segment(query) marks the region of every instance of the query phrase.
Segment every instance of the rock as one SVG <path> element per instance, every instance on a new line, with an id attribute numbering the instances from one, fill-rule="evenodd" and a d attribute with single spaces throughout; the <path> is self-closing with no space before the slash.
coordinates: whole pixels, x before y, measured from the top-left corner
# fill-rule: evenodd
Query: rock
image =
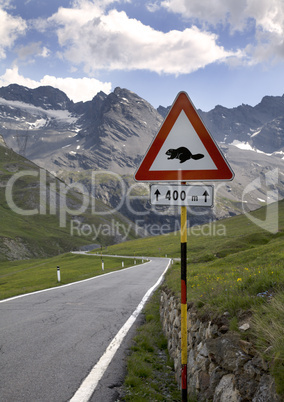
<path id="1" fill-rule="evenodd" d="M 253 399 L 252 398 L 252 402 L 280 402 L 280 398 L 276 393 L 275 388 L 275 384 L 272 378 L 268 375 L 264 375 L 261 379 L 256 393 Z"/>
<path id="2" fill-rule="evenodd" d="M 237 376 L 236 380 L 237 382 L 237 386 L 241 394 L 243 400 L 251 401 L 257 389 L 258 385 L 258 381 L 256 381 L 256 377 L 254 372 L 253 367 L 249 366 L 249 374 L 247 370 L 246 369 L 244 373 L 241 373 Z"/>
<path id="3" fill-rule="evenodd" d="M 221 334 L 224 334 L 229 331 L 229 327 L 226 325 L 222 325 L 219 330 Z"/>
<path id="4" fill-rule="evenodd" d="M 203 344 L 202 342 L 197 346 L 199 346 L 198 350 L 200 355 L 206 357 L 208 357 L 208 350 L 206 344 Z"/>
<path id="5" fill-rule="evenodd" d="M 258 375 L 260 374 L 260 370 L 255 367 L 252 361 L 253 360 L 249 360 L 244 366 L 243 368 L 245 373 L 245 377 L 248 379 L 249 378 L 254 378 Z"/>
<path id="6" fill-rule="evenodd" d="M 254 366 L 260 368 L 261 371 L 266 371 L 268 370 L 268 366 L 266 362 L 259 356 L 258 355 L 254 357 L 253 356 L 252 362 Z"/>
<path id="7" fill-rule="evenodd" d="M 215 361 L 225 369 L 233 372 L 235 370 L 244 365 L 244 364 L 249 358 L 238 346 L 238 336 L 233 334 L 227 334 L 215 339 L 207 339 L 206 343 L 209 355 L 211 357 L 211 361 Z"/>
<path id="8" fill-rule="evenodd" d="M 241 348 L 246 354 L 255 355 L 255 349 L 254 349 L 252 344 L 249 342 L 242 340 L 241 341 L 240 339 L 239 344 Z"/>
<path id="9" fill-rule="evenodd" d="M 235 376 L 232 374 L 228 374 L 224 376 L 223 376 L 220 382 L 216 388 L 214 395 L 213 402 L 240 402 L 241 400 L 241 396 L 239 392 L 236 388 L 235 380 Z"/>
<path id="10" fill-rule="evenodd" d="M 7 147 L 5 142 L 2 136 L 0 134 L 0 146 Z"/>
<path id="11" fill-rule="evenodd" d="M 200 371 L 198 375 L 199 383 L 199 388 L 201 392 L 204 392 L 209 388 L 210 384 L 210 375 L 206 372 L 204 371 Z"/>
<path id="12" fill-rule="evenodd" d="M 191 310 L 194 306 L 189 306 L 188 318 L 188 390 L 190 395 L 196 395 L 198 401 L 230 402 L 250 401 L 255 402 L 280 402 L 276 393 L 274 380 L 269 374 L 269 369 L 267 364 L 257 353 L 252 343 L 241 339 L 239 334 L 230 332 L 225 314 L 211 322 L 208 317 L 199 317 L 197 313 Z M 174 361 L 178 386 L 181 382 L 180 378 L 181 366 L 180 359 L 181 355 L 180 344 L 180 304 L 179 299 L 171 295 L 171 297 L 165 295 L 161 300 L 161 318 L 168 338 L 169 352 Z M 222 327 L 227 330 L 222 335 L 220 330 Z M 244 319 L 243 323 L 248 323 Z"/>
<path id="13" fill-rule="evenodd" d="M 246 323 L 242 325 L 239 327 L 239 330 L 244 331 L 248 331 L 246 330 L 250 329 L 250 324 L 248 323 Z"/>

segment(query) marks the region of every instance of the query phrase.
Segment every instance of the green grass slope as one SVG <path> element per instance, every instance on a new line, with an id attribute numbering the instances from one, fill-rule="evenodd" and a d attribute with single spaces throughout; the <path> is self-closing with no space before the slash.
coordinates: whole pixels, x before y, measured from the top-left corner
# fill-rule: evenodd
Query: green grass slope
<path id="1" fill-rule="evenodd" d="M 35 259 L 0 262 L 0 299 L 4 299 L 18 295 L 32 292 L 65 284 L 82 280 L 128 267 L 133 265 L 133 259 L 127 259 L 108 257 L 103 258 L 104 265 L 102 270 L 102 262 L 100 256 L 75 254 L 71 253 L 66 253 L 54 257 L 42 259 Z M 57 266 L 59 266 L 61 279 L 60 283 L 57 282 Z M 137 264 L 142 263 L 139 260 Z"/>
<path id="2" fill-rule="evenodd" d="M 250 215 L 263 223 L 268 216 L 278 224 L 278 231 L 274 233 L 269 232 L 254 223 L 244 215 L 234 217 L 213 223 L 208 226 L 191 228 L 188 232 L 187 296 L 189 301 L 197 310 L 200 315 L 218 316 L 227 311 L 230 318 L 230 330 L 239 331 L 239 325 L 244 316 L 252 316 L 250 330 L 245 333 L 246 338 L 252 342 L 270 363 L 271 371 L 275 378 L 278 393 L 284 397 L 284 261 L 284 201 L 277 204 L 272 204 L 256 211 Z M 109 247 L 109 253 L 122 254 L 150 255 L 176 257 L 173 267 L 167 272 L 164 285 L 172 290 L 176 295 L 180 295 L 180 233 L 174 233 L 153 238 L 135 240 Z"/>
<path id="3" fill-rule="evenodd" d="M 81 246 L 94 243 L 104 245 L 111 244 L 120 240 L 115 230 L 115 225 L 125 225 L 128 229 L 132 224 L 117 212 L 109 213 L 109 208 L 96 199 L 96 214 L 91 210 L 91 201 L 83 214 L 73 216 L 72 211 L 79 210 L 83 202 L 83 197 L 76 189 L 70 190 L 59 180 L 33 163 L 7 148 L 0 146 L 0 261 L 28 258 L 51 256 L 67 251 L 77 249 Z M 64 189 L 67 189 L 66 200 L 66 205 L 70 213 L 62 213 L 62 202 L 64 194 Z M 78 223 L 74 227 L 71 231 L 71 219 L 78 219 Z M 135 238 L 135 233 L 132 228 L 129 232 L 128 238 Z M 40 171 L 45 183 L 44 189 L 40 185 Z M 60 219 L 64 220 L 66 215 L 66 224 L 60 226 Z M 28 215 L 29 211 L 37 210 L 38 213 Z M 12 204 L 7 192 L 10 188 Z M 81 230 L 85 224 L 85 230 Z"/>
<path id="4" fill-rule="evenodd" d="M 188 262 L 195 262 L 210 261 L 216 259 L 245 250 L 267 243 L 272 239 L 282 235 L 284 227 L 284 200 L 268 206 L 270 213 L 271 220 L 278 224 L 278 230 L 276 234 L 271 233 L 253 222 L 245 215 L 240 215 L 199 226 L 189 227 L 187 240 Z M 133 240 L 114 245 L 108 248 L 109 253 L 125 255 L 133 255 L 158 256 L 176 258 L 180 258 L 180 231 L 164 235 Z M 265 221 L 267 214 L 267 207 L 263 207 L 249 214 L 255 219 L 258 219 L 260 223 Z M 190 225 L 190 215 L 188 215 L 188 222 Z"/>

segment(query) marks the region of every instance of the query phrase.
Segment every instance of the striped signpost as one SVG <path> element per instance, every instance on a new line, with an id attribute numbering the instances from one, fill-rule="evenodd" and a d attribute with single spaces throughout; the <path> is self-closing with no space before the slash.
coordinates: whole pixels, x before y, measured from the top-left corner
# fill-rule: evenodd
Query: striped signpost
<path id="1" fill-rule="evenodd" d="M 181 374 L 182 402 L 187 401 L 187 207 L 183 206 L 181 208 L 181 365 L 182 369 Z"/>
<path id="2" fill-rule="evenodd" d="M 186 188 L 186 182 L 199 181 L 228 181 L 233 179 L 234 174 L 218 146 L 212 137 L 199 116 L 195 107 L 185 92 L 180 92 L 174 102 L 158 133 L 154 138 L 135 174 L 135 180 L 145 182 L 168 182 L 167 186 L 159 184 L 150 186 L 150 196 L 152 205 L 181 206 L 181 367 L 182 402 L 187 401 L 187 206 L 209 207 L 213 206 L 213 186 L 190 186 Z M 171 182 L 178 182 L 180 186 L 168 184 Z"/>

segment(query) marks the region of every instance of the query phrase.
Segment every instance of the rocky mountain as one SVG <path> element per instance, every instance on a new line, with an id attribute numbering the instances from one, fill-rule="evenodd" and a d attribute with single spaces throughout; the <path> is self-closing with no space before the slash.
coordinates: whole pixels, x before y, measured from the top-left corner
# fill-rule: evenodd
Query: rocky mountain
<path id="1" fill-rule="evenodd" d="M 31 89 L 14 84 L 0 88 L 0 133 L 9 147 L 55 173 L 63 170 L 94 169 L 104 169 L 120 174 L 133 174 L 153 137 L 157 132 L 170 107 L 160 107 L 156 110 L 146 101 L 127 89 L 116 88 L 113 92 L 107 95 L 102 92 L 98 93 L 91 101 L 74 103 L 61 91 L 51 87 L 42 87 Z M 198 111 L 212 135 L 219 144 L 234 144 L 240 147 L 240 142 L 246 144 L 246 148 L 280 156 L 284 150 L 284 96 L 265 96 L 256 107 L 245 105 L 230 109 L 219 105 L 209 112 Z"/>
<path id="2" fill-rule="evenodd" d="M 125 89 L 116 88 L 114 92 L 107 96 L 102 92 L 96 95 L 91 102 L 72 103 L 62 91 L 48 87 L 41 87 L 33 90 L 15 85 L 0 89 L 0 131 L 9 147 L 56 174 L 62 170 L 97 169 L 109 170 L 121 174 L 126 174 L 135 170 L 143 153 L 162 122 L 162 117 L 150 104 L 135 94 Z"/>
<path id="3" fill-rule="evenodd" d="M 70 101 L 66 94 L 59 90 L 55 88 L 47 86 L 34 89 L 31 89 L 15 84 L 0 88 L 0 97 L 8 101 L 21 102 L 25 104 L 30 104 L 45 110 L 51 109 L 56 110 L 67 110 L 71 111 L 74 110 L 74 103 Z"/>
<path id="4" fill-rule="evenodd" d="M 31 89 L 17 85 L 0 88 L 0 132 L 9 148 L 26 157 L 69 183 L 80 182 L 85 185 L 86 190 L 135 221 L 142 216 L 145 223 L 168 222 L 172 230 L 176 228 L 176 211 L 163 209 L 158 213 L 152 209 L 148 202 L 148 186 L 144 184 L 134 186 L 133 175 L 140 162 L 169 109 L 161 106 L 156 110 L 145 100 L 127 89 L 117 88 L 108 95 L 101 92 L 88 102 L 74 103 L 60 90 L 49 87 L 42 87 Z M 245 203 L 248 209 L 254 209 L 270 201 L 267 194 L 271 189 L 271 181 L 266 177 L 269 172 L 274 171 L 277 178 L 273 185 L 280 198 L 284 197 L 283 183 L 284 159 L 284 97 L 270 97 L 266 96 L 255 107 L 244 105 L 230 109 L 218 105 L 212 111 L 199 113 L 212 135 L 219 144 L 235 173 L 235 178 L 232 182 L 215 185 L 215 206 L 213 210 L 194 213 L 193 223 L 205 222 L 211 219 L 242 212 Z M 92 172 L 100 172 L 101 176 L 93 194 Z M 257 178 L 260 184 L 254 186 L 254 191 L 249 186 Z"/>
<path id="5" fill-rule="evenodd" d="M 220 143 L 231 144 L 237 141 L 246 143 L 252 148 L 267 153 L 283 152 L 284 146 L 284 134 L 283 130 L 284 126 L 284 95 L 282 96 L 266 96 L 254 107 L 247 105 L 243 105 L 230 109 L 219 105 L 209 112 L 198 111 L 206 126 L 213 135 L 216 140 Z M 158 110 L 161 115 L 165 117 L 171 107 L 164 108 L 160 106 Z"/>

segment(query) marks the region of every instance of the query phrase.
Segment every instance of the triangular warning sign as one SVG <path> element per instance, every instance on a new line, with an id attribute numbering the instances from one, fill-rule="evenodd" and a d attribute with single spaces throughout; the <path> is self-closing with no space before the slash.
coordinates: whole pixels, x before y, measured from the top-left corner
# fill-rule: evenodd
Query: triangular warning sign
<path id="1" fill-rule="evenodd" d="M 152 142 L 144 158 L 135 175 L 135 180 L 148 182 L 161 181 L 225 181 L 233 179 L 234 174 L 225 158 L 203 123 L 189 97 L 185 92 L 180 91 L 158 133 Z"/>

